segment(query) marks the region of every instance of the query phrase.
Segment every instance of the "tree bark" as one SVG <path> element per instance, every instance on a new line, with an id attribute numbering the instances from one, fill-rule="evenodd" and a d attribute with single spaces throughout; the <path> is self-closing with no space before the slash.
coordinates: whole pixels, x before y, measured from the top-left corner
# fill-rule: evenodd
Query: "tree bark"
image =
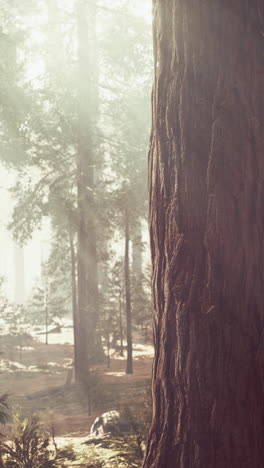
<path id="1" fill-rule="evenodd" d="M 69 222 L 69 237 L 70 245 L 71 267 L 71 271 L 72 303 L 73 325 L 74 349 L 74 362 L 75 380 L 79 382 L 81 377 L 80 374 L 80 364 L 79 359 L 80 355 L 78 351 L 79 342 L 78 340 L 80 329 L 79 319 L 78 314 L 78 301 L 77 294 L 76 271 L 76 259 L 74 242 L 74 238 L 70 221 Z"/>
<path id="2" fill-rule="evenodd" d="M 97 262 L 96 223 L 95 189 L 94 176 L 96 158 L 94 136 L 94 129 L 96 122 L 97 103 L 94 70 L 95 52 L 94 48 L 95 36 L 96 7 L 90 4 L 88 9 L 85 0 L 78 0 L 77 22 L 78 32 L 78 63 L 79 69 L 78 98 L 78 133 L 77 178 L 79 219 L 77 264 L 78 278 L 78 304 L 80 325 L 79 336 L 79 365 L 80 375 L 85 375 L 89 370 L 91 363 L 96 360 L 96 331 L 98 307 L 98 285 Z"/>
<path id="3" fill-rule="evenodd" d="M 46 272 L 45 279 L 45 289 L 44 293 L 45 311 L 45 344 L 48 345 L 48 334 L 49 316 L 49 307 L 48 303 L 49 299 L 48 294 L 49 296 L 48 287 L 48 279 L 47 274 Z"/>
<path id="4" fill-rule="evenodd" d="M 123 293 L 122 288 L 120 288 L 119 297 L 119 326 L 120 344 L 120 356 L 122 357 L 124 356 L 124 352 L 123 335 L 123 299 L 122 297 Z"/>
<path id="5" fill-rule="evenodd" d="M 125 218 L 125 256 L 124 260 L 125 280 L 125 287 L 126 309 L 126 328 L 127 350 L 126 374 L 133 374 L 133 366 L 132 345 L 132 322 L 131 299 L 131 293 L 130 278 L 129 255 L 130 234 L 129 229 L 129 215 L 126 209 Z"/>
<path id="6" fill-rule="evenodd" d="M 137 219 L 136 225 L 134 229 L 132 244 L 132 267 L 133 273 L 137 279 L 138 279 L 142 280 L 142 261 L 143 263 L 142 254 L 143 249 L 142 246 L 142 229 L 141 220 Z"/>
<path id="7" fill-rule="evenodd" d="M 264 458 L 263 422 L 264 414 L 264 318 L 263 311 L 264 217 L 264 120 L 263 3 L 253 0 L 206 1 L 188 0 L 154 0 L 154 38 L 155 78 L 153 94 L 153 122 L 149 169 L 150 191 L 150 230 L 153 273 L 155 355 L 153 373 L 153 419 L 143 468 L 262 468 Z"/>

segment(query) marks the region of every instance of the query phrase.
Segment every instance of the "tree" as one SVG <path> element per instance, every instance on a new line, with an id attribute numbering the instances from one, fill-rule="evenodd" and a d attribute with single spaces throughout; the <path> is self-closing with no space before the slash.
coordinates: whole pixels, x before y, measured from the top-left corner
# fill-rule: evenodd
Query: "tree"
<path id="1" fill-rule="evenodd" d="M 101 309 L 100 316 L 101 321 L 100 328 L 105 348 L 106 348 L 107 363 L 107 367 L 110 367 L 111 359 L 111 350 L 118 350 L 123 357 L 124 353 L 124 337 L 123 310 L 124 306 L 123 302 L 124 280 L 124 269 L 123 262 L 119 259 L 115 260 L 114 252 L 111 252 L 108 259 L 104 263 L 104 267 L 102 274 L 104 280 L 103 287 L 100 287 L 100 305 Z"/>
<path id="2" fill-rule="evenodd" d="M 263 416 L 264 412 L 263 389 L 264 350 L 263 343 L 263 238 L 264 234 L 263 215 L 263 159 L 264 145 L 263 134 L 264 84 L 263 51 L 263 3 L 240 0 L 204 2 L 185 0 L 154 0 L 154 26 L 155 78 L 153 94 L 153 125 L 150 156 L 150 230 L 153 267 L 154 321 L 155 355 L 153 377 L 154 414 L 143 468 L 231 467 L 260 468 L 263 464 L 264 453 L 263 436 Z"/>
<path id="3" fill-rule="evenodd" d="M 126 327 L 127 349 L 127 357 L 126 370 L 126 374 L 133 374 L 133 356 L 132 333 L 132 322 L 131 299 L 131 286 L 130 279 L 129 256 L 130 237 L 129 226 L 129 215 L 126 209 L 125 216 L 125 244 L 124 267 L 125 288 L 126 308 Z"/>
<path id="4" fill-rule="evenodd" d="M 133 269 L 131 294 L 132 298 L 132 304 L 133 316 L 134 324 L 140 329 L 142 336 L 146 342 L 153 336 L 149 333 L 152 329 L 152 319 L 151 296 L 151 287 L 150 264 L 144 268 L 144 273 L 136 274 L 134 269 Z"/>
<path id="5" fill-rule="evenodd" d="M 72 305 L 74 322 L 75 362 L 77 379 L 86 372 L 92 362 L 102 357 L 102 328 L 104 280 L 101 274 L 110 243 L 118 231 L 122 232 L 122 241 L 125 233 L 125 210 L 129 211 L 130 245 L 134 240 L 134 228 L 137 222 L 145 218 L 147 193 L 145 181 L 147 172 L 146 149 L 148 142 L 149 113 L 141 111 L 148 108 L 147 91 L 150 85 L 150 29 L 144 20 L 133 13 L 132 2 L 117 0 L 115 8 L 111 8 L 111 2 L 89 4 L 84 0 L 66 3 L 59 0 L 35 1 L 29 0 L 26 8 L 19 4 L 15 9 L 18 13 L 4 9 L 9 18 L 10 34 L 2 38 L 4 44 L 11 34 L 13 23 L 24 38 L 21 42 L 16 35 L 11 43 L 11 51 L 14 56 L 12 71 L 5 65 L 7 78 L 6 105 L 13 103 L 11 120 L 5 106 L 0 116 L 1 121 L 8 117 L 2 141 L 9 145 L 13 157 L 6 155 L 7 149 L 3 151 L 5 161 L 15 169 L 17 176 L 11 192 L 16 201 L 12 221 L 9 226 L 19 244 L 23 244 L 32 237 L 33 232 L 41 227 L 43 218 L 51 220 L 52 235 L 56 235 L 60 223 L 62 238 L 69 238 L 71 263 Z M 123 225 L 116 226 L 113 221 L 117 219 L 114 206 L 109 210 L 111 188 L 116 193 L 126 185 L 126 192 L 120 216 Z M 140 301 L 140 294 L 134 294 L 141 289 L 131 285 L 132 306 Z M 40 13 L 41 24 L 28 27 L 36 12 Z M 10 137 L 7 131 L 16 116 L 15 131 Z M 115 340 L 117 323 L 114 323 L 115 333 L 110 329 L 111 347 Z M 120 332 L 123 336 L 123 325 L 120 301 Z M 56 264 L 65 263 L 63 254 Z M 37 77 L 31 75 L 33 69 L 37 69 Z M 16 112 L 20 101 L 24 105 Z M 111 305 L 105 312 L 110 313 Z"/>
<path id="6" fill-rule="evenodd" d="M 58 327 L 61 320 L 65 315 L 69 314 L 71 307 L 71 280 L 69 272 L 70 268 L 69 247 L 66 251 L 65 244 L 62 239 L 60 246 L 57 239 L 53 240 L 51 255 L 48 262 L 42 264 L 42 278 L 40 284 L 33 289 L 31 299 L 28 305 L 28 319 L 32 325 L 41 325 L 45 326 L 45 344 L 48 345 L 48 338 L 51 326 Z M 63 259 L 58 257 L 63 255 Z"/>
<path id="7" fill-rule="evenodd" d="M 78 280 L 78 294 L 79 330 L 78 369 L 80 373 L 77 377 L 78 381 L 88 372 L 92 363 L 96 361 L 96 356 L 98 352 L 96 330 L 98 311 L 98 279 L 97 256 L 96 227 L 95 180 L 96 154 L 94 142 L 94 133 L 97 115 L 97 98 L 96 53 L 94 49 L 96 45 L 95 37 L 96 5 L 90 5 L 88 10 L 85 0 L 78 0 L 77 5 L 78 66 L 78 135 L 77 168 L 78 214 L 79 215 L 77 264 Z"/>

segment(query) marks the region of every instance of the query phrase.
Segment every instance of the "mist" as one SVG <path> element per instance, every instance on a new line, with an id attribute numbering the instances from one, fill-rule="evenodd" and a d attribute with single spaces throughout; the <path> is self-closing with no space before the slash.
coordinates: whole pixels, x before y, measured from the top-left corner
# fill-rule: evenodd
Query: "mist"
<path id="1" fill-rule="evenodd" d="M 79 466 L 116 467 L 141 466 L 151 416 L 150 385 L 153 352 L 151 306 L 150 261 L 148 230 L 148 157 L 151 120 L 151 90 L 153 77 L 151 1 L 41 0 L 4 2 L 0 1 L 0 57 L 1 69 L 0 134 L 1 253 L 0 270 L 0 466 L 29 468 Z"/>

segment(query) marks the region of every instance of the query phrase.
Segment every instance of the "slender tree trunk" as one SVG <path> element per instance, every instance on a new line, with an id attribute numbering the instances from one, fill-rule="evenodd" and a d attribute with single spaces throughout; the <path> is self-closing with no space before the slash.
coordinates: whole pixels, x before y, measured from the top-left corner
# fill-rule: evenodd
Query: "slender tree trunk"
<path id="1" fill-rule="evenodd" d="M 94 139 L 94 129 L 96 118 L 95 86 L 94 67 L 94 51 L 96 8 L 92 3 L 87 9 L 86 0 L 78 0 L 78 60 L 79 72 L 78 95 L 78 126 L 79 130 L 78 143 L 77 171 L 78 205 L 79 215 L 77 263 L 78 265 L 78 304 L 80 325 L 79 334 L 79 367 L 80 375 L 88 372 L 91 364 L 96 360 L 96 333 L 98 306 L 97 248 L 96 241 L 96 215 L 94 174 L 96 157 Z"/>
<path id="2" fill-rule="evenodd" d="M 76 275 L 76 259 L 74 242 L 74 238 L 71 226 L 69 223 L 69 238 L 70 244 L 71 266 L 71 276 L 72 298 L 72 302 L 73 324 L 74 346 L 74 360 L 75 380 L 80 381 L 80 365 L 79 360 L 80 356 L 78 350 L 78 341 L 80 326 L 79 327 L 78 308 L 77 292 Z"/>
<path id="3" fill-rule="evenodd" d="M 126 327 L 127 349 L 127 355 L 126 374 L 133 374 L 133 368 L 132 345 L 132 316 L 131 305 L 130 278 L 129 255 L 130 236 L 129 229 L 129 217 L 128 212 L 126 209 L 125 218 L 125 257 L 124 261 L 125 279 L 125 287 L 126 309 Z"/>
<path id="4" fill-rule="evenodd" d="M 120 356 L 124 357 L 124 352 L 123 335 L 123 317 L 122 312 L 123 308 L 122 293 L 122 289 L 120 289 L 119 300 L 119 324 L 120 342 Z"/>
<path id="5" fill-rule="evenodd" d="M 49 319 L 48 302 L 48 288 L 47 277 L 45 277 L 45 344 L 48 345 L 48 325 Z"/>
<path id="6" fill-rule="evenodd" d="M 137 279 L 141 280 L 142 276 L 142 260 L 143 262 L 142 255 L 142 228 L 141 223 L 139 218 L 134 229 L 132 241 L 132 269 L 133 273 L 136 278 Z"/>
<path id="7" fill-rule="evenodd" d="M 110 368 L 110 362 L 111 364 L 110 355 L 110 336 L 108 332 L 107 339 L 107 368 Z"/>
<path id="8" fill-rule="evenodd" d="M 153 95 L 153 125 L 149 172 L 150 180 L 150 231 L 153 266 L 155 356 L 153 374 L 153 420 L 143 468 L 262 468 L 264 458 L 263 420 L 264 416 L 264 317 L 263 313 L 264 217 L 264 121 L 263 2 L 245 0 L 213 1 L 181 0 L 154 0 L 154 27 L 155 81 Z"/>

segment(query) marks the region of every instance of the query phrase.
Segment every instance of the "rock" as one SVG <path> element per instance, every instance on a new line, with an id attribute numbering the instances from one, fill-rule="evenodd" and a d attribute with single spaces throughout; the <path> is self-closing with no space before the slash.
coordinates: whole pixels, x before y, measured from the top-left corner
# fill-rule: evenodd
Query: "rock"
<path id="1" fill-rule="evenodd" d="M 118 411 L 112 410 L 114 411 L 109 411 L 96 418 L 91 428 L 90 435 L 95 437 L 101 435 L 108 433 L 115 435 L 126 432 L 130 432 L 130 426 L 129 422 L 124 419 Z"/>

